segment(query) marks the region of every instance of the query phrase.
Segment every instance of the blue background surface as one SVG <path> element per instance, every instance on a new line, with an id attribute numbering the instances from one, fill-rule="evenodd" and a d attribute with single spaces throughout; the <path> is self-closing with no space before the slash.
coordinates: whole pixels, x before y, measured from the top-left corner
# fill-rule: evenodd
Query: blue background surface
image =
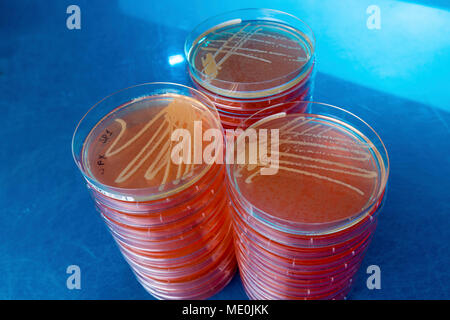
<path id="1" fill-rule="evenodd" d="M 95 210 L 80 173 L 73 162 L 70 148 L 72 135 L 78 121 L 93 104 L 111 93 L 134 84 L 153 81 L 168 81 L 188 84 L 185 62 L 170 65 L 168 57 L 183 53 L 184 39 L 191 28 L 206 17 L 228 10 L 245 7 L 269 7 L 286 11 L 298 16 L 312 27 L 317 37 L 318 71 L 315 88 L 315 100 L 345 107 L 369 122 L 384 140 L 390 155 L 391 169 L 387 198 L 376 233 L 349 299 L 450 299 L 450 200 L 450 80 L 450 1 L 335 0 L 235 1 L 177 1 L 73 0 L 49 1 L 5 0 L 0 4 L 0 299 L 153 299 L 137 282 Z M 382 290 L 367 290 L 365 268 L 373 264 L 379 265 L 382 273 Z M 239 276 L 233 280 L 215 299 L 246 299 Z M 66 25 L 66 7 L 76 3 L 81 9 L 81 30 L 67 30 Z M 82 290 L 68 290 L 66 268 L 72 264 L 81 266 Z M 381 30 L 370 30 L 366 27 L 367 7 L 372 4 L 379 5 L 381 12 Z"/>

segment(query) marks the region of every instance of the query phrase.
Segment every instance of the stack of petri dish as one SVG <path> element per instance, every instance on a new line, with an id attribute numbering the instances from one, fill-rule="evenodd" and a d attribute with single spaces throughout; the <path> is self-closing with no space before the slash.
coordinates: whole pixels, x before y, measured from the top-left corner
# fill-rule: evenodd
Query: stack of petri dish
<path id="1" fill-rule="evenodd" d="M 234 163 L 227 163 L 230 202 L 235 234 L 235 248 L 241 276 L 247 295 L 253 299 L 341 299 L 346 297 L 376 228 L 378 214 L 383 202 L 389 171 L 389 162 L 385 146 L 375 131 L 361 119 L 342 109 L 325 104 L 309 102 L 292 102 L 288 104 L 299 104 L 309 113 L 275 113 L 265 110 L 264 114 L 273 113 L 262 119 L 257 115 L 241 124 L 243 132 L 234 142 Z"/>
<path id="2" fill-rule="evenodd" d="M 315 40 L 311 29 L 303 22 L 290 14 L 268 9 L 243 9 L 222 14 L 204 21 L 191 32 L 185 43 L 185 52 L 189 66 L 190 77 L 196 88 L 209 97 L 214 103 L 218 111 L 224 128 L 237 128 L 242 121 L 255 114 L 260 117 L 269 116 L 261 110 L 273 112 L 300 112 L 302 105 L 289 104 L 290 110 L 282 109 L 288 106 L 282 102 L 303 100 L 308 102 L 312 98 L 315 69 Z M 265 109 L 276 104 L 278 108 Z"/>
<path id="3" fill-rule="evenodd" d="M 185 86 L 166 83 L 152 83 L 132 87 L 118 92 L 102 100 L 89 111 L 80 122 L 74 134 L 73 143 L 74 159 L 82 173 L 93 196 L 97 208 L 126 260 L 145 289 L 155 297 L 161 299 L 201 299 L 210 297 L 222 289 L 231 280 L 236 268 L 231 221 L 228 211 L 225 181 L 225 166 L 217 162 L 193 162 L 194 152 L 203 152 L 205 147 L 195 142 L 188 142 L 189 147 L 180 159 L 174 158 L 177 142 L 172 135 L 179 130 L 192 140 L 196 135 L 196 123 L 200 123 L 203 130 L 222 130 L 218 114 L 211 102 L 201 93 Z M 217 141 L 218 148 L 223 148 L 223 141 Z"/>

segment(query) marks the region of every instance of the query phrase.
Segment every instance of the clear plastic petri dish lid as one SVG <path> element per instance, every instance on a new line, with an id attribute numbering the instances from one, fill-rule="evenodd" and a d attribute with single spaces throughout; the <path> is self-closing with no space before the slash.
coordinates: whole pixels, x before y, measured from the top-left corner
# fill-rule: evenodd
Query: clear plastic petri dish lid
<path id="1" fill-rule="evenodd" d="M 149 293 L 160 299 L 205 299 L 213 295 L 218 292 L 230 282 L 236 270 L 236 262 L 233 255 L 224 260 L 209 277 L 206 281 L 198 286 L 194 287 L 189 283 L 187 283 L 185 288 L 163 288 L 154 286 L 152 283 L 149 283 L 148 279 L 133 270 L 138 280 Z"/>
<path id="2" fill-rule="evenodd" d="M 247 99 L 269 96 L 289 89 L 302 81 L 314 64 L 315 50 L 315 40 L 311 29 L 301 20 L 289 14 L 276 10 L 262 9 L 242 9 L 221 14 L 208 19 L 198 25 L 188 36 L 185 45 L 185 52 L 189 66 L 189 71 L 194 82 L 214 93 L 227 97 Z"/>
<path id="3" fill-rule="evenodd" d="M 243 222 L 238 220 L 237 214 L 234 218 L 233 226 L 236 233 L 240 239 L 246 239 L 255 245 L 263 249 L 276 255 L 293 258 L 294 259 L 312 259 L 324 257 L 328 257 L 339 254 L 347 250 L 375 231 L 376 221 L 375 221 L 363 231 L 354 237 L 346 240 L 345 242 L 334 244 L 330 246 L 304 247 L 293 246 L 286 244 L 280 243 L 272 239 L 262 235 L 250 228 L 242 224 Z"/>
<path id="4" fill-rule="evenodd" d="M 218 242 L 214 247 L 212 247 L 191 261 L 186 262 L 183 266 L 163 266 L 165 267 L 156 266 L 142 256 L 133 253 L 125 250 L 121 250 L 123 255 L 127 258 L 128 262 L 132 263 L 134 267 L 141 269 L 143 273 L 147 273 L 151 276 L 171 276 L 176 277 L 181 275 L 185 275 L 191 272 L 194 272 L 200 268 L 209 264 L 214 260 L 222 256 L 222 252 L 230 248 L 234 248 L 233 243 L 233 236 L 232 232 L 229 232 L 222 241 Z"/>
<path id="5" fill-rule="evenodd" d="M 222 130 L 218 114 L 213 104 L 206 96 L 194 89 L 181 85 L 169 83 L 147 83 L 121 90 L 105 98 L 92 107 L 79 123 L 74 133 L 72 144 L 73 157 L 89 186 L 107 197 L 125 202 L 152 201 L 160 199 L 170 200 L 170 196 L 175 195 L 195 184 L 215 163 L 187 161 L 177 165 L 170 154 L 177 144 L 173 140 L 173 133 L 179 129 L 188 130 L 192 147 L 195 143 L 194 138 L 199 126 L 202 133 L 209 129 Z M 205 143 L 200 148 L 206 148 Z M 191 147 L 191 154 L 195 152 Z"/>
<path id="6" fill-rule="evenodd" d="M 356 116 L 340 108 L 323 103 L 294 101 L 293 104 L 303 103 L 308 113 L 279 113 L 260 119 L 256 113 L 241 124 L 242 132 L 235 140 L 232 148 L 227 148 L 235 153 L 226 157 L 234 160 L 227 163 L 227 173 L 231 189 L 248 215 L 270 228 L 284 233 L 302 236 L 330 236 L 354 226 L 369 216 L 374 207 L 383 197 L 389 174 L 389 161 L 386 149 L 378 134 L 366 123 Z"/>
<path id="7" fill-rule="evenodd" d="M 358 222 L 344 229 L 332 233 L 314 234 L 304 234 L 290 233 L 289 231 L 276 229 L 262 221 L 257 217 L 251 215 L 242 207 L 236 202 L 236 195 L 230 189 L 230 202 L 233 210 L 231 210 L 233 219 L 237 226 L 241 226 L 244 232 L 254 235 L 258 235 L 263 238 L 263 243 L 270 241 L 272 246 L 279 245 L 284 248 L 287 247 L 292 248 L 296 252 L 300 253 L 306 250 L 318 251 L 327 248 L 333 250 L 347 242 L 357 238 L 377 223 L 377 217 L 381 209 L 384 197 L 367 210 L 368 212 L 367 216 Z"/>

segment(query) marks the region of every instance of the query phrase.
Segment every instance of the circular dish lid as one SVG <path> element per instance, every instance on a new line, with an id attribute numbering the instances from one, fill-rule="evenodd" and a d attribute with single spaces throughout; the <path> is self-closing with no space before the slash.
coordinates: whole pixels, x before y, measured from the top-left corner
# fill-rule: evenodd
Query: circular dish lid
<path id="1" fill-rule="evenodd" d="M 120 200 L 131 201 L 139 201 L 152 200 L 167 197 L 185 189 L 200 179 L 209 169 L 213 163 L 208 163 L 202 160 L 195 163 L 194 152 L 197 147 L 196 130 L 200 130 L 202 139 L 202 133 L 209 129 L 221 130 L 220 123 L 212 105 L 207 106 L 202 102 L 190 96 L 171 92 L 173 89 L 171 83 L 132 87 L 131 92 L 124 90 L 103 100 L 92 109 L 80 123 L 74 136 L 74 141 L 78 133 L 89 131 L 85 136 L 78 155 L 74 148 L 75 159 L 90 185 L 103 194 Z M 188 139 L 187 144 L 186 162 L 176 163 L 173 155 L 177 154 L 182 158 L 185 154 L 184 150 L 174 151 L 181 146 L 181 139 L 174 140 L 173 136 L 176 129 L 183 129 Z M 183 86 L 178 86 L 185 91 L 202 95 L 194 90 Z M 208 143 L 202 143 L 199 147 L 202 155 Z M 105 111 L 96 124 L 94 119 L 100 114 L 102 109 Z M 145 95 L 134 95 L 137 89 Z M 156 94 L 153 86 L 159 87 Z M 93 124 L 88 130 L 88 123 Z M 114 107 L 114 101 L 118 102 Z M 177 85 L 172 85 L 177 89 Z"/>
<path id="2" fill-rule="evenodd" d="M 229 97 L 248 99 L 269 96 L 286 90 L 302 81 L 309 73 L 314 61 L 314 37 L 308 26 L 300 20 L 286 13 L 267 9 L 246 9 L 226 13 L 209 19 L 200 24 L 188 37 L 185 48 L 189 64 L 191 76 L 195 82 L 214 93 Z"/>

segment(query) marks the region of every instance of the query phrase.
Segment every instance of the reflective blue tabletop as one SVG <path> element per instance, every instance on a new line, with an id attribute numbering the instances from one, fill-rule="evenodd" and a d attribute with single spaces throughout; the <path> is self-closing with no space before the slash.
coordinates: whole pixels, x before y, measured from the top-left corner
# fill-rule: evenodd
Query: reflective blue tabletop
<path id="1" fill-rule="evenodd" d="M 165 81 L 189 84 L 183 48 L 185 37 L 194 26 L 207 17 L 233 9 L 249 7 L 268 7 L 292 13 L 310 25 L 316 35 L 318 68 L 313 99 L 346 108 L 370 123 L 383 139 L 389 152 L 391 168 L 387 197 L 374 238 L 364 260 L 349 299 L 417 299 L 450 298 L 450 274 L 447 269 L 450 262 L 450 158 L 447 153 L 450 149 L 450 5 L 449 1 L 337 0 L 286 0 L 278 2 L 265 0 L 213 1 L 78 0 L 44 1 L 0 1 L 0 113 L 1 161 L 0 184 L 0 299 L 153 299 L 136 281 L 96 211 L 82 178 L 72 159 L 71 140 L 76 124 L 92 105 L 109 94 L 130 85 L 154 81 Z M 238 274 L 230 284 L 212 299 L 247 299 Z M 81 29 L 69 30 L 66 25 L 67 6 L 77 4 L 81 11 Z M 75 264 L 81 269 L 81 290 L 68 290 L 66 268 Z M 378 265 L 381 271 L 381 290 L 369 290 L 366 284 L 369 265 Z M 372 19 L 376 11 L 379 15 L 376 24 Z"/>

